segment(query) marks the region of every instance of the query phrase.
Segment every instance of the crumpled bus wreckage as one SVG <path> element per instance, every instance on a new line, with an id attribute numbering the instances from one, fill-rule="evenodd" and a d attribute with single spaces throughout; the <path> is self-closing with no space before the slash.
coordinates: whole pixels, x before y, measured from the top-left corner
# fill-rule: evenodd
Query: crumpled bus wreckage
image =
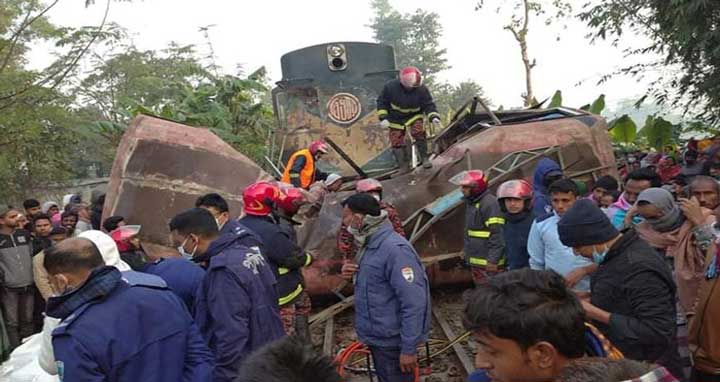
<path id="1" fill-rule="evenodd" d="M 433 286 L 469 281 L 470 277 L 461 260 L 463 215 L 461 194 L 448 180 L 458 172 L 468 169 L 482 169 L 488 172 L 492 190 L 505 180 L 521 178 L 531 181 L 535 166 L 542 157 L 549 157 L 558 162 L 567 176 L 590 185 L 600 176 L 617 172 L 604 118 L 579 110 L 562 108 L 493 112 L 479 99 L 470 100 L 433 139 L 432 169 L 417 168 L 410 173 L 398 174 L 393 167 L 393 160 L 388 150 L 387 133 L 378 125 L 374 102 L 385 81 L 396 74 L 392 48 L 383 45 L 364 43 L 330 43 L 306 48 L 286 54 L 282 59 L 283 79 L 272 93 L 278 126 L 273 133 L 265 163 L 258 164 L 236 151 L 208 130 L 144 116 L 135 119 L 123 138 L 114 163 L 104 211 L 104 216 L 123 215 L 129 221 L 143 226 L 141 235 L 150 256 L 179 256 L 170 246 L 167 223 L 176 213 L 193 206 L 197 197 L 208 192 L 218 192 L 228 199 L 233 214 L 238 215 L 242 212 L 242 190 L 254 181 L 271 179 L 282 170 L 284 161 L 297 149 L 318 138 L 326 138 L 335 150 L 329 161 L 323 163 L 324 171 L 338 171 L 348 180 L 342 189 L 352 190 L 355 180 L 368 176 L 376 177 L 384 186 L 384 199 L 394 205 L 403 219 L 407 235 L 426 264 Z M 353 191 L 344 191 L 327 196 L 318 217 L 304 221 L 298 232 L 300 245 L 315 256 L 313 264 L 304 272 L 308 291 L 314 295 L 338 294 L 346 284 L 339 276 L 342 258 L 335 250 L 337 232 L 340 226 L 341 201 Z"/>

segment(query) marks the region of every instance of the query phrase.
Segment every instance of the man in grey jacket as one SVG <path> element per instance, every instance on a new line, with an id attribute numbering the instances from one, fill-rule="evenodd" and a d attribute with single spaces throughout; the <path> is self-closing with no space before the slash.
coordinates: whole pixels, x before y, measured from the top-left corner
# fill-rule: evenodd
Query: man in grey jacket
<path id="1" fill-rule="evenodd" d="M 3 315 L 6 321 L 9 340 L 12 348 L 19 346 L 21 339 L 32 334 L 33 328 L 33 282 L 31 236 L 28 232 L 18 227 L 17 220 L 19 213 L 15 208 L 2 208 L 0 212 L 0 299 Z"/>

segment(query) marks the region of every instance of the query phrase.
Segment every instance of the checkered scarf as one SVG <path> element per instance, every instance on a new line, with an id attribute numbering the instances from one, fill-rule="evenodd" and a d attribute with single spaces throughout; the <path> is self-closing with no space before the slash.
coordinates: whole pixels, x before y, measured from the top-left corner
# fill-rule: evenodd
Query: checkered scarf
<path id="1" fill-rule="evenodd" d="M 49 298 L 47 305 L 47 316 L 62 319 L 67 317 L 80 307 L 90 302 L 102 299 L 115 289 L 121 280 L 121 273 L 117 268 L 109 266 L 103 266 L 92 271 L 86 282 L 77 289 L 66 294 Z"/>

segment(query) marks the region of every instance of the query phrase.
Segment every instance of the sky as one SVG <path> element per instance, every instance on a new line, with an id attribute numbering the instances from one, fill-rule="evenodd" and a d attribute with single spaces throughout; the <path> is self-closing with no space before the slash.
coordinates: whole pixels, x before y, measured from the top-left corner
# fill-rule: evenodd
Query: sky
<path id="1" fill-rule="evenodd" d="M 333 41 L 372 41 L 370 0 L 242 0 L 134 0 L 130 2 L 111 2 L 108 19 L 127 29 L 139 49 L 163 49 L 171 40 L 183 44 L 196 44 L 202 54 L 210 52 L 199 27 L 213 25 L 209 32 L 217 62 L 226 72 L 234 72 L 239 64 L 248 72 L 265 65 L 273 82 L 281 80 L 280 55 L 306 46 Z M 403 13 L 419 8 L 437 13 L 443 27 L 442 46 L 447 49 L 447 58 L 452 68 L 440 74 L 441 79 L 456 83 L 470 78 L 482 85 L 486 94 L 495 106 L 513 107 L 522 105 L 520 94 L 525 90 L 525 78 L 518 45 L 510 33 L 502 29 L 508 19 L 506 14 L 497 14 L 494 7 L 475 12 L 475 0 L 390 0 L 391 5 Z M 620 100 L 642 95 L 646 88 L 646 83 L 622 77 L 597 85 L 600 77 L 634 61 L 624 58 L 621 47 L 614 47 L 606 41 L 592 44 L 585 37 L 588 31 L 580 21 L 570 21 L 566 28 L 545 26 L 541 19 L 535 19 L 530 23 L 529 44 L 530 56 L 538 61 L 533 73 L 536 98 L 541 99 L 551 96 L 558 89 L 563 90 L 564 105 L 578 107 L 591 102 L 601 94 L 605 94 L 607 102 L 611 106 Z M 49 14 L 51 21 L 62 26 L 98 25 L 105 10 L 104 0 L 96 0 L 94 5 L 85 8 L 85 0 L 62 0 Z M 47 47 L 37 47 L 30 56 L 30 64 L 40 68 L 51 60 Z M 643 39 L 629 34 L 623 41 L 630 46 L 641 46 Z M 569 0 L 578 10 L 588 0 Z M 510 3 L 510 0 L 485 0 L 490 4 Z"/>

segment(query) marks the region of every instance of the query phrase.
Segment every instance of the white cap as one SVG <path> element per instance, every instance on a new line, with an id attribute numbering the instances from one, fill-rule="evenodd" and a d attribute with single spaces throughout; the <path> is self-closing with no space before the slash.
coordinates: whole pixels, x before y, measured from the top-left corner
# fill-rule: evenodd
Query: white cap
<path id="1" fill-rule="evenodd" d="M 122 260 L 121 260 L 119 252 L 113 239 L 109 235 L 97 230 L 91 230 L 81 233 L 78 237 L 87 239 L 93 242 L 100 252 L 107 266 L 113 266 L 122 271 L 130 271 L 131 269 L 129 265 Z"/>
<path id="2" fill-rule="evenodd" d="M 326 186 L 330 186 L 331 185 L 342 178 L 339 174 L 335 173 L 330 173 L 332 174 L 329 174 L 324 182 Z"/>

